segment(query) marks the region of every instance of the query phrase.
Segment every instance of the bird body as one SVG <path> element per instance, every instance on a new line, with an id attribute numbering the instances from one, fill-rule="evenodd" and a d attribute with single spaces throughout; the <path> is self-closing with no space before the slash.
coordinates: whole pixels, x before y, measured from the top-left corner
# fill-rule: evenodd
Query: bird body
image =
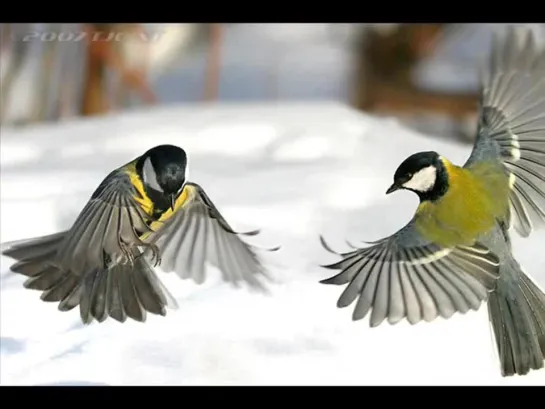
<path id="1" fill-rule="evenodd" d="M 232 229 L 200 185 L 187 180 L 187 157 L 184 149 L 171 145 L 159 145 L 108 174 L 94 192 L 70 229 L 51 235 L 5 243 L 1 253 L 18 261 L 10 267 L 12 271 L 29 277 L 23 285 L 27 288 L 42 291 L 41 300 L 49 302 L 58 302 L 60 311 L 69 311 L 79 305 L 81 319 L 85 324 L 95 320 L 102 322 L 110 317 L 124 323 L 127 318 L 142 322 L 146 320 L 146 313 L 165 315 L 167 307 L 177 308 L 177 303 L 155 274 L 153 267 L 159 265 L 164 272 L 175 272 L 183 279 L 192 278 L 198 285 L 205 280 L 205 264 L 214 264 L 222 273 L 223 280 L 237 286 L 243 282 L 255 289 L 265 292 L 266 288 L 259 278 L 268 277 L 254 247 L 242 241 L 241 235 L 254 235 L 258 232 L 238 233 Z"/>
<path id="2" fill-rule="evenodd" d="M 370 312 L 370 326 L 378 326 L 385 320 L 394 325 L 405 317 L 411 324 L 478 309 L 486 301 L 499 355 L 502 376 L 525 375 L 531 370 L 543 368 L 545 356 L 545 293 L 522 269 L 513 254 L 509 233 L 511 229 L 528 238 L 535 226 L 545 222 L 545 51 L 538 51 L 533 37 L 527 30 L 521 42 L 517 30 L 510 30 L 503 45 L 496 36 L 489 62 L 483 75 L 477 135 L 472 152 L 463 166 L 456 166 L 434 151 L 418 152 L 405 159 L 396 170 L 393 183 L 386 193 L 402 189 L 416 193 L 421 200 L 413 218 L 402 228 L 392 235 L 345 253 L 336 253 L 343 259 L 324 267 L 341 271 L 321 283 L 346 286 L 337 303 L 338 307 L 345 307 L 357 300 L 352 316 L 353 320 L 360 320 Z M 322 239 L 325 249 L 332 251 Z"/>
<path id="3" fill-rule="evenodd" d="M 469 168 L 459 167 L 453 164 L 445 158 L 440 157 L 448 175 L 448 188 L 442 197 L 435 201 L 422 201 L 417 208 L 415 218 L 416 231 L 426 239 L 445 247 L 449 247 L 457 245 L 469 245 L 474 241 L 495 228 L 498 220 L 502 220 L 508 216 L 508 177 L 499 166 L 497 162 L 480 162 Z"/>

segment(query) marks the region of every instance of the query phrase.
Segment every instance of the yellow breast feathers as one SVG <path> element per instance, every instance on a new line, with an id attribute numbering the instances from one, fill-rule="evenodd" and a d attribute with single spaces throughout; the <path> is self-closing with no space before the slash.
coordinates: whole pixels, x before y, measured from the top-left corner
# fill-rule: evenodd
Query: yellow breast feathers
<path id="1" fill-rule="evenodd" d="M 163 212 L 158 220 L 152 222 L 150 226 L 152 230 L 157 231 L 165 221 L 167 221 L 172 215 L 185 206 L 190 203 L 195 196 L 196 192 L 195 187 L 186 185 L 180 194 L 177 198 L 175 202 L 174 211 L 169 208 L 164 212 Z"/>
<path id="2" fill-rule="evenodd" d="M 153 203 L 146 193 L 144 189 L 143 183 L 138 174 L 136 170 L 136 160 L 125 167 L 125 172 L 130 178 L 131 183 L 135 188 L 137 190 L 138 194 L 133 197 L 135 201 L 139 204 L 142 209 L 146 214 L 151 215 L 153 214 L 154 205 Z"/>
<path id="3" fill-rule="evenodd" d="M 492 162 L 475 164 L 470 168 L 462 168 L 454 165 L 445 159 L 442 159 L 448 174 L 449 187 L 446 193 L 437 202 L 424 202 L 418 207 L 417 212 L 416 228 L 425 238 L 443 246 L 470 245 L 481 235 L 486 233 L 494 227 L 498 219 L 503 220 L 508 216 L 508 205 L 509 185 L 508 178 L 502 171 L 501 165 Z"/>
<path id="4" fill-rule="evenodd" d="M 142 180 L 139 177 L 135 167 L 135 163 L 127 165 L 126 170 L 127 175 L 129 176 L 132 184 L 138 192 L 133 198 L 148 215 L 153 215 L 154 209 L 154 203 L 145 192 Z M 174 213 L 187 204 L 195 197 L 196 192 L 194 187 L 186 185 L 175 201 L 174 212 L 169 208 L 164 212 L 163 212 L 159 218 L 151 223 L 150 227 L 153 231 L 157 231 Z M 141 238 L 144 239 L 148 235 L 144 234 Z"/>

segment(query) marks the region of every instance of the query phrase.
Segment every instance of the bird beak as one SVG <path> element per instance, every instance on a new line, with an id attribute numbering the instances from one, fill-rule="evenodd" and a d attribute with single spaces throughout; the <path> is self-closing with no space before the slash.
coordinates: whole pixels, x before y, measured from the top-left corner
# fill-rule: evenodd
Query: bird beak
<path id="1" fill-rule="evenodd" d="M 395 183 L 393 183 L 388 189 L 386 192 L 387 195 L 392 193 L 402 188 Z"/>
<path id="2" fill-rule="evenodd" d="M 171 208 L 174 213 L 175 207 L 176 197 L 173 193 L 171 196 L 170 194 L 171 202 Z"/>

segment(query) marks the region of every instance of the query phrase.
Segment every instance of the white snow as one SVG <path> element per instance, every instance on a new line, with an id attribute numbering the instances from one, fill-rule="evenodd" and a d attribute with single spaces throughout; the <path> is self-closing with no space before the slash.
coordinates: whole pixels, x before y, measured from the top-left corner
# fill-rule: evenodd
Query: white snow
<path id="1" fill-rule="evenodd" d="M 414 151 L 433 149 L 461 164 L 471 149 L 442 139 L 422 136 L 401 127 L 395 120 L 369 118 L 337 103 L 289 104 L 192 105 L 142 110 L 117 115 L 1 132 L 1 241 L 46 234 L 69 226 L 96 186 L 107 173 L 152 146 L 172 142 L 185 148 L 190 156 L 191 178 L 201 184 L 236 229 L 261 228 L 263 233 L 250 241 L 261 246 L 283 245 L 282 250 L 266 255 L 266 261 L 278 282 L 267 297 L 223 284 L 213 268 L 202 287 L 161 272 L 160 276 L 178 300 L 180 308 L 164 317 L 150 316 L 146 324 L 131 322 L 122 325 L 112 320 L 84 327 L 76 310 L 65 314 L 39 299 L 39 293 L 21 287 L 25 278 L 8 272 L 10 259 L 2 257 L 0 379 L 3 385 L 24 385 L 265 384 L 277 385 L 466 384 L 506 385 L 545 384 L 545 370 L 523 377 L 501 378 L 485 306 L 478 311 L 427 324 L 369 327 L 367 320 L 351 322 L 351 309 L 338 309 L 335 304 L 343 288 L 317 283 L 333 273 L 319 266 L 336 259 L 319 244 L 318 235 L 322 233 L 335 249 L 347 249 L 343 241 L 373 240 L 396 231 L 410 218 L 418 201 L 409 193 L 384 194 L 399 162 Z M 535 256 L 543 241 L 543 232 L 527 240 L 515 239 L 516 251 L 524 267 L 545 287 L 544 258 Z"/>

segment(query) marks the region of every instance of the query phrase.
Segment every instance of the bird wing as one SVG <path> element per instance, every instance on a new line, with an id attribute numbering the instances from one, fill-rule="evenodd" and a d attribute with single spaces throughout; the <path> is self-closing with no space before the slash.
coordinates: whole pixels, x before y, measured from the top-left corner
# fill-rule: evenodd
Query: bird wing
<path id="1" fill-rule="evenodd" d="M 509 225 L 523 237 L 529 236 L 536 223 L 545 222 L 545 50 L 539 51 L 535 44 L 535 39 L 530 30 L 518 30 L 510 28 L 507 33 L 505 41 L 501 44 L 498 35 L 495 36 L 489 61 L 483 74 L 477 134 L 472 153 L 464 166 L 469 167 L 486 160 L 501 160 L 510 178 L 510 191 L 509 196 L 510 218 Z"/>
<path id="2" fill-rule="evenodd" d="M 258 277 L 267 277 L 266 272 L 256 253 L 256 248 L 244 242 L 240 237 L 256 235 L 258 231 L 238 233 L 233 230 L 200 185 L 193 183 L 187 183 L 185 189 L 188 196 L 185 202 L 155 235 L 151 235 L 150 243 L 157 245 L 159 252 L 161 269 L 166 272 L 174 272 L 183 279 L 192 278 L 198 285 L 205 281 L 205 267 L 206 261 L 215 266 L 221 271 L 223 280 L 233 284 L 238 287 L 241 282 L 245 282 L 252 288 L 264 291 L 265 287 Z M 150 254 L 148 249 L 145 254 Z"/>
<path id="3" fill-rule="evenodd" d="M 360 248 L 352 246 L 355 250 L 345 253 L 335 253 L 322 239 L 322 243 L 327 250 L 341 256 L 343 260 L 323 267 L 340 270 L 338 274 L 320 282 L 326 284 L 347 285 L 336 304 L 340 308 L 346 307 L 358 300 L 352 315 L 353 320 L 359 320 L 365 317 L 371 309 L 370 326 L 375 327 L 385 319 L 392 325 L 406 317 L 412 325 L 422 320 L 430 322 L 440 315 L 445 318 L 452 316 L 456 311 L 464 313 L 470 309 L 477 310 L 494 287 L 499 273 L 499 263 L 497 257 L 480 243 L 476 242 L 470 246 L 459 246 L 451 248 L 442 247 L 424 239 L 415 228 L 416 215 L 411 222 L 389 237 L 370 243 L 368 247 Z"/>
<path id="4" fill-rule="evenodd" d="M 143 233 L 152 231 L 145 222 L 149 221 L 149 216 L 142 210 L 137 201 L 139 194 L 131 182 L 129 175 L 120 170 L 116 170 L 109 174 L 95 191 L 86 205 L 80 213 L 70 230 L 66 232 L 58 246 L 53 263 L 63 271 L 69 271 L 81 276 L 86 272 L 101 269 L 108 265 L 112 259 L 120 257 L 126 261 L 132 258 L 131 247 L 145 245 L 139 237 Z"/>

